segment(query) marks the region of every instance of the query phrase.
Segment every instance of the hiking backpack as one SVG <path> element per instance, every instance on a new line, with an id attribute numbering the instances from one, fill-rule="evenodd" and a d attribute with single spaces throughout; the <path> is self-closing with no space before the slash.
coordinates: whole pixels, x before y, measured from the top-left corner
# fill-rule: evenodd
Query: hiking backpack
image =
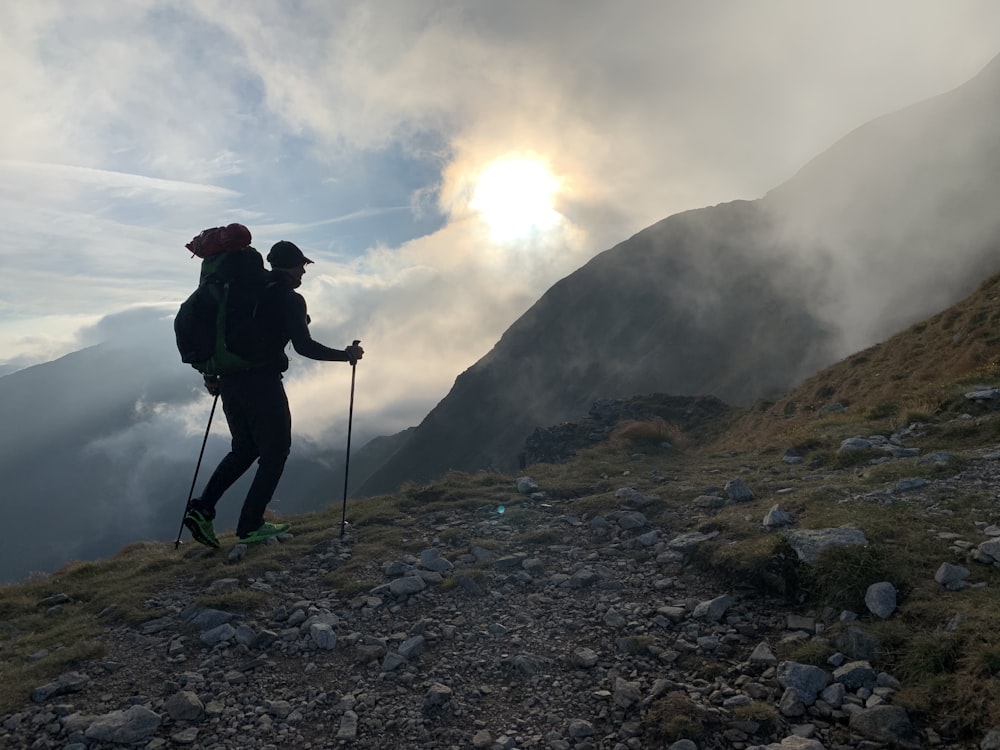
<path id="1" fill-rule="evenodd" d="M 180 307 L 174 319 L 176 343 L 182 361 L 205 375 L 224 375 L 247 371 L 262 363 L 266 352 L 260 351 L 262 342 L 262 324 L 257 318 L 258 305 L 269 283 L 260 253 L 250 245 L 251 237 L 249 229 L 239 223 L 203 231 L 185 246 L 196 256 L 202 258 L 199 286 Z"/>

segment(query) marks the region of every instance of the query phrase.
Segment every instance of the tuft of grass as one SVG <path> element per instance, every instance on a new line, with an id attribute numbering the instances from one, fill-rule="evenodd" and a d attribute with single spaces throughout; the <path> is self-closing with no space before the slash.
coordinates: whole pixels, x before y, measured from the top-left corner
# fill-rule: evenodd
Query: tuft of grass
<path id="1" fill-rule="evenodd" d="M 756 722 L 763 725 L 771 725 L 776 723 L 780 717 L 777 708 L 771 704 L 760 701 L 754 701 L 747 705 L 736 707 L 733 711 L 733 715 L 736 720 L 746 722 Z"/>
<path id="2" fill-rule="evenodd" d="M 463 568 L 460 575 L 468 578 L 482 585 L 486 583 L 488 577 L 485 571 L 482 567 L 472 567 L 470 568 Z M 459 586 L 459 580 L 458 576 L 450 576 L 444 580 L 441 586 L 443 591 L 451 591 L 455 589 Z"/>
<path id="3" fill-rule="evenodd" d="M 643 719 L 643 723 L 656 738 L 664 743 L 672 743 L 682 739 L 697 740 L 704 736 L 706 729 L 703 711 L 689 698 L 681 692 L 672 692 L 652 703 Z"/>
<path id="4" fill-rule="evenodd" d="M 691 562 L 711 569 L 714 573 L 734 583 L 753 586 L 761 590 L 793 597 L 799 589 L 798 575 L 801 566 L 794 551 L 780 535 L 760 535 L 721 546 L 710 542 L 698 545 L 692 553 Z"/>
<path id="5" fill-rule="evenodd" d="M 879 421 L 895 417 L 900 413 L 901 409 L 897 403 L 890 401 L 883 401 L 868 409 L 866 416 L 867 421 Z"/>
<path id="6" fill-rule="evenodd" d="M 565 539 L 565 533 L 556 527 L 550 526 L 540 528 L 516 535 L 513 540 L 518 543 L 540 546 L 559 543 Z"/>
<path id="7" fill-rule="evenodd" d="M 779 644 L 778 650 L 782 658 L 824 668 L 828 668 L 828 661 L 831 651 L 830 643 L 824 639 L 814 638 L 785 647 Z"/>
<path id="8" fill-rule="evenodd" d="M 896 582 L 897 588 L 908 575 L 904 565 L 885 547 L 878 545 L 834 547 L 824 551 L 815 565 L 802 565 L 799 570 L 799 579 L 801 590 L 810 602 L 840 611 L 866 612 L 864 598 L 870 584 L 882 581 Z"/>
<path id="9" fill-rule="evenodd" d="M 982 648 L 970 655 L 970 666 L 974 673 L 983 678 L 995 678 L 1000 676 L 1000 644 L 995 644 Z"/>
<path id="10" fill-rule="evenodd" d="M 271 599 L 270 595 L 265 592 L 243 589 L 219 594 L 200 597 L 196 602 L 201 606 L 236 613 L 250 613 L 263 609 Z"/>
<path id="11" fill-rule="evenodd" d="M 926 681 L 928 677 L 941 675 L 952 674 L 957 670 L 966 647 L 966 635 L 956 632 L 948 633 L 937 631 L 913 633 L 899 655 L 896 671 L 898 677 L 904 681 Z"/>
<path id="12" fill-rule="evenodd" d="M 624 420 L 618 423 L 608 441 L 613 445 L 622 445 L 631 452 L 638 451 L 663 451 L 663 443 L 669 443 L 674 449 L 683 451 L 691 446 L 692 441 L 680 427 L 671 424 L 661 417 L 655 417 L 645 420 Z"/>

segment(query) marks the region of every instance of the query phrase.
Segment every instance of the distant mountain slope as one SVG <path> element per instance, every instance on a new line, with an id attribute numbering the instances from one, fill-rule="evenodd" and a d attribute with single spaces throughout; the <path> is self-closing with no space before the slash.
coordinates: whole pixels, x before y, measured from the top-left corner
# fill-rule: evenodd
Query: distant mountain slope
<path id="1" fill-rule="evenodd" d="M 1000 235 L 1000 214 L 994 203 L 1000 189 L 1000 58 L 959 89 L 860 127 L 760 201 L 728 203 L 669 217 L 599 256 L 558 283 L 508 329 L 492 351 L 463 374 L 402 447 L 361 486 L 361 494 L 387 493 L 406 480 L 429 480 L 450 469 L 512 468 L 530 430 L 577 416 L 596 398 L 619 398 L 652 391 L 680 395 L 711 394 L 736 405 L 778 395 L 812 372 L 960 299 L 1000 264 L 994 239 Z"/>

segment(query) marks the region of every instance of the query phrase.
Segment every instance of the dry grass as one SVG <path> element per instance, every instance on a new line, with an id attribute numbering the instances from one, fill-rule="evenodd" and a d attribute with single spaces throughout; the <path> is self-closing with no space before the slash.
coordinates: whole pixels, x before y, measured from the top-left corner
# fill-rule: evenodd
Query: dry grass
<path id="1" fill-rule="evenodd" d="M 843 406 L 851 423 L 862 421 L 878 423 L 879 428 L 897 429 L 920 417 L 942 416 L 956 407 L 969 408 L 960 396 L 974 384 L 994 382 L 1000 374 L 1000 273 L 984 281 L 977 291 L 959 304 L 876 345 L 848 357 L 808 379 L 775 402 L 762 402 L 747 410 L 718 443 L 737 448 L 787 443 L 812 432 L 823 421 L 841 413 L 829 409 Z"/>

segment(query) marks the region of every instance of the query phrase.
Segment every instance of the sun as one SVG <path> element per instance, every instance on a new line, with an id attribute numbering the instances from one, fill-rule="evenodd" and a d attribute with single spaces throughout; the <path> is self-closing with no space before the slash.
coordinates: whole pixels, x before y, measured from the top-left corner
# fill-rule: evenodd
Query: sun
<path id="1" fill-rule="evenodd" d="M 560 182 L 549 170 L 546 164 L 539 159 L 527 157 L 505 157 L 489 165 L 479 176 L 470 204 L 471 208 L 479 213 L 488 226 L 494 239 L 502 241 L 510 241 L 525 238 L 535 233 L 551 229 L 558 224 L 562 216 L 553 208 L 553 201 L 560 187 Z"/>

